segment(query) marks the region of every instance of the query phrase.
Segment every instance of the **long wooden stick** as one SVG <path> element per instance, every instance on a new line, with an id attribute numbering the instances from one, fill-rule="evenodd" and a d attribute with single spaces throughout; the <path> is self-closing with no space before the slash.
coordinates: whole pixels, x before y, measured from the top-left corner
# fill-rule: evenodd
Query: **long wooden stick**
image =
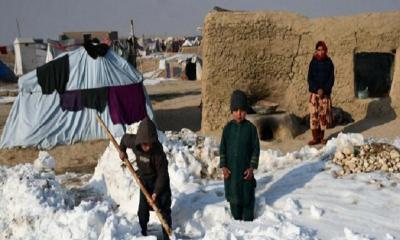
<path id="1" fill-rule="evenodd" d="M 140 189 L 145 196 L 148 202 L 155 212 L 160 221 L 160 222 L 162 226 L 169 236 L 172 236 L 172 231 L 167 223 L 161 214 L 160 210 L 159 209 L 156 205 L 151 196 L 146 189 L 137 173 L 135 171 L 132 165 L 127 158 L 122 159 L 133 176 L 137 184 L 139 185 Z M 119 145 L 109 130 L 105 125 L 103 121 L 97 113 L 96 118 L 99 123 L 108 136 L 110 140 L 119 153 L 123 153 L 122 152 L 119 147 Z"/>

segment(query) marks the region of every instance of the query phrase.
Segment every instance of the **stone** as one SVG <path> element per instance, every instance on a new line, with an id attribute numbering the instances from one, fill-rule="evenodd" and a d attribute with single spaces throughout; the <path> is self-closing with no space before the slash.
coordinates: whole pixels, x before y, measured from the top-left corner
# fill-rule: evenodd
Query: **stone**
<path id="1" fill-rule="evenodd" d="M 382 171 L 388 171 L 389 167 L 385 164 L 383 164 L 381 168 Z"/>
<path id="2" fill-rule="evenodd" d="M 346 155 L 340 151 L 337 151 L 333 160 L 332 161 L 338 165 L 342 166 L 342 169 L 345 175 L 353 173 L 368 172 L 379 170 L 390 173 L 400 172 L 400 164 L 399 160 L 400 158 L 399 151 L 393 146 L 388 144 L 382 143 L 374 143 L 370 144 L 366 144 L 361 146 L 347 149 L 344 148 L 341 150 L 349 154 L 350 150 L 354 149 L 353 153 Z M 363 151 L 367 151 L 364 156 L 360 156 Z M 343 158 L 340 160 L 337 158 Z"/>
<path id="3" fill-rule="evenodd" d="M 345 156 L 351 156 L 349 155 L 353 154 L 353 149 L 351 147 L 347 147 L 347 146 L 342 149 L 343 154 L 347 155 Z"/>
<path id="4" fill-rule="evenodd" d="M 344 159 L 344 157 L 345 157 L 341 151 L 336 151 L 335 155 L 335 159 L 340 160 Z"/>
<path id="5" fill-rule="evenodd" d="M 390 150 L 390 155 L 391 159 L 395 159 L 400 157 L 400 153 L 398 151 L 394 150 L 392 150 L 391 152 Z"/>

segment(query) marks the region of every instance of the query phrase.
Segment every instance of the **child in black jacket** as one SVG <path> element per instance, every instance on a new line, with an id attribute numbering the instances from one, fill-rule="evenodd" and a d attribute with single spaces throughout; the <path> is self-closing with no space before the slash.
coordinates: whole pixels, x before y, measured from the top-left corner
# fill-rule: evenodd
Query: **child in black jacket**
<path id="1" fill-rule="evenodd" d="M 146 118 L 140 123 L 136 136 L 135 134 L 126 134 L 122 137 L 120 145 L 121 153 L 119 158 L 123 159 L 127 157 L 126 152 L 126 148 L 131 148 L 135 154 L 140 177 L 146 189 L 152 197 L 153 200 L 159 208 L 163 217 L 171 228 L 172 223 L 171 216 L 171 196 L 170 181 L 168 171 L 168 163 L 162 146 L 157 137 L 157 130 L 153 122 L 150 119 Z M 146 199 L 145 195 L 141 191 L 138 213 L 139 220 L 143 235 L 147 237 L 147 224 L 149 220 L 149 211 L 152 210 Z M 163 239 L 169 239 L 168 235 L 163 229 Z"/>

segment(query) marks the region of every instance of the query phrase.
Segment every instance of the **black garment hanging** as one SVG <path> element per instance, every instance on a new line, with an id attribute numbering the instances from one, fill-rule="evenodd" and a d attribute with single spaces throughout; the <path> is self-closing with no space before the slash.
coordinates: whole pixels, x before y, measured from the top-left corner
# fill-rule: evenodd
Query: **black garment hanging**
<path id="1" fill-rule="evenodd" d="M 97 59 L 98 55 L 102 57 L 106 55 L 108 51 L 109 47 L 107 44 L 99 43 L 98 39 L 95 39 L 91 40 L 91 39 L 84 42 L 84 47 L 87 52 L 93 59 Z"/>
<path id="2" fill-rule="evenodd" d="M 38 82 L 41 87 L 43 94 L 52 94 L 56 90 L 60 94 L 64 93 L 69 77 L 69 58 L 68 53 L 62 57 L 56 59 L 45 64 L 41 66 L 36 69 L 37 74 Z"/>
<path id="3" fill-rule="evenodd" d="M 108 89 L 107 87 L 103 87 L 101 88 L 87 89 L 81 90 L 81 98 L 83 107 L 95 109 L 99 112 L 103 112 L 107 104 L 108 96 Z"/>

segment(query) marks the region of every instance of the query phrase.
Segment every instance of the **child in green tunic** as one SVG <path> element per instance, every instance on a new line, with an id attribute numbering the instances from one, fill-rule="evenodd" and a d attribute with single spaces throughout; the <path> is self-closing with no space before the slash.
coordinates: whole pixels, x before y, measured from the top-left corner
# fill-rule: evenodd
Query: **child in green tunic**
<path id="1" fill-rule="evenodd" d="M 258 165 L 260 151 L 257 131 L 255 126 L 245 118 L 248 110 L 247 97 L 245 93 L 239 90 L 235 90 L 232 94 L 231 99 L 231 104 L 232 120 L 228 122 L 224 128 L 220 145 L 220 166 L 223 170 L 225 190 L 225 195 L 227 200 L 230 204 L 231 212 L 235 220 L 251 221 L 254 219 L 255 193 L 256 181 L 253 174 L 254 169 L 257 169 Z"/>

